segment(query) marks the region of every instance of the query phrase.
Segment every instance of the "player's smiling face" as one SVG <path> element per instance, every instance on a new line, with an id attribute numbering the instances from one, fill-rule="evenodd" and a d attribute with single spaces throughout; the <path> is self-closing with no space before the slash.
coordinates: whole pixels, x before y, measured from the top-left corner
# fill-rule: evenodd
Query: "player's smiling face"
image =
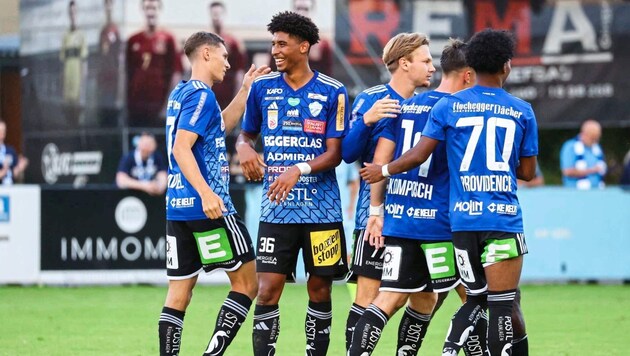
<path id="1" fill-rule="evenodd" d="M 299 41 L 299 39 L 284 32 L 275 32 L 273 35 L 271 53 L 279 72 L 290 72 L 293 67 L 302 60 L 302 56 L 308 53 L 308 43 L 305 41 Z"/>
<path id="2" fill-rule="evenodd" d="M 228 53 L 226 48 L 222 43 L 218 46 L 206 46 L 207 51 L 204 54 L 212 82 L 222 82 L 225 76 L 226 72 L 230 67 L 228 60 Z"/>
<path id="3" fill-rule="evenodd" d="M 408 62 L 409 68 L 409 73 L 418 87 L 429 87 L 432 75 L 436 70 L 433 64 L 431 54 L 428 45 L 422 45 L 412 52 L 411 57 L 411 61 Z"/>

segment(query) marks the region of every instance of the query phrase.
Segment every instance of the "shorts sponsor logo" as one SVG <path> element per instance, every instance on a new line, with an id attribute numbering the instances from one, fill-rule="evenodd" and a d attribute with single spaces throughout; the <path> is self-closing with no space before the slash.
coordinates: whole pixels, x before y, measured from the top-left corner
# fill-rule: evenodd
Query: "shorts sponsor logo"
<path id="1" fill-rule="evenodd" d="M 257 261 L 262 262 L 260 263 L 266 264 L 277 265 L 277 259 L 276 257 L 268 256 L 259 256 L 261 255 L 257 256 Z"/>
<path id="2" fill-rule="evenodd" d="M 223 262 L 231 260 L 233 257 L 233 253 L 228 238 L 226 230 L 222 227 L 217 229 L 205 232 L 194 232 L 193 234 L 197 242 L 200 257 L 203 264 L 209 264 Z"/>
<path id="3" fill-rule="evenodd" d="M 172 198 L 170 202 L 171 207 L 176 209 L 181 208 L 187 208 L 194 207 L 195 203 L 196 197 L 186 197 L 182 198 Z"/>
<path id="4" fill-rule="evenodd" d="M 115 220 L 119 228 L 126 233 L 133 234 L 141 230 L 145 226 L 147 219 L 147 211 L 143 202 L 139 199 L 135 197 L 125 197 L 117 204 L 115 211 Z"/>
<path id="5" fill-rule="evenodd" d="M 483 211 L 483 202 L 470 200 L 465 202 L 460 201 L 456 202 L 453 211 L 456 212 L 467 212 L 470 216 L 482 215 Z"/>
<path id="6" fill-rule="evenodd" d="M 325 102 L 327 101 L 327 96 L 321 95 L 322 94 L 312 93 L 308 93 L 307 97 L 310 99 L 319 100 Z"/>
<path id="7" fill-rule="evenodd" d="M 460 277 L 466 282 L 472 283 L 476 281 L 474 274 L 467 251 L 454 248 L 458 268 L 460 273 Z"/>
<path id="8" fill-rule="evenodd" d="M 504 239 L 500 240 L 490 239 L 492 240 L 487 240 L 486 245 L 482 254 L 481 259 L 482 263 L 494 263 L 502 261 L 508 259 L 516 257 L 519 255 L 515 239 Z"/>
<path id="9" fill-rule="evenodd" d="M 383 268 L 382 275 L 381 279 L 388 281 L 397 281 L 399 277 L 400 271 L 400 267 L 402 259 L 402 247 L 398 246 L 386 246 L 383 261 Z"/>
<path id="10" fill-rule="evenodd" d="M 8 196 L 0 196 L 0 222 L 9 222 L 10 220 L 10 197 Z"/>
<path id="11" fill-rule="evenodd" d="M 449 242 L 441 242 L 439 243 L 422 244 L 422 248 L 425 254 L 429 271 L 433 280 L 455 276 L 455 266 L 453 245 Z"/>
<path id="12" fill-rule="evenodd" d="M 336 229 L 334 230 L 318 231 L 314 231 L 310 233 L 311 246 L 314 266 L 318 267 L 321 266 L 332 266 L 340 262 L 341 256 L 341 237 L 340 230 Z"/>
<path id="13" fill-rule="evenodd" d="M 311 115 L 315 117 L 319 115 L 323 107 L 321 103 L 317 102 L 311 102 L 308 107 L 311 114 Z"/>
<path id="14" fill-rule="evenodd" d="M 513 216 L 517 215 L 518 211 L 518 209 L 517 205 L 500 203 L 498 204 L 494 203 L 490 203 L 487 208 L 490 212 L 498 214 L 507 215 L 513 215 Z"/>
<path id="15" fill-rule="evenodd" d="M 324 134 L 325 132 L 326 126 L 326 122 L 325 121 L 321 121 L 309 119 L 305 119 L 307 120 L 304 120 L 304 132 L 318 134 Z"/>
<path id="16" fill-rule="evenodd" d="M 179 268 L 177 248 L 177 240 L 175 236 L 166 235 L 166 261 L 167 269 L 177 269 Z"/>

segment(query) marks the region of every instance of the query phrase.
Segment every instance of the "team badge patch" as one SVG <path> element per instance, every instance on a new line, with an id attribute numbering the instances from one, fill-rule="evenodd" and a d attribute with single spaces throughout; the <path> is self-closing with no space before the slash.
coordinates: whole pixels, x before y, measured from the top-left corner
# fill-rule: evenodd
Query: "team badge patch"
<path id="1" fill-rule="evenodd" d="M 309 109 L 312 116 L 318 116 L 320 113 L 323 107 L 321 103 L 317 102 L 313 102 L 309 104 Z"/>
<path id="2" fill-rule="evenodd" d="M 276 103 L 277 102 L 272 102 L 272 104 L 268 107 L 267 112 L 267 124 L 269 129 L 273 129 L 277 128 L 278 124 L 278 107 Z"/>

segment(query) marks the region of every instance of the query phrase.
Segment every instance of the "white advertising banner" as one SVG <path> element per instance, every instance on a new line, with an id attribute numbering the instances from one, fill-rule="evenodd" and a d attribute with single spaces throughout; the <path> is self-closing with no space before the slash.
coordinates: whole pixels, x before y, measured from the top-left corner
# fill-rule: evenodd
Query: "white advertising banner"
<path id="1" fill-rule="evenodd" d="M 0 187 L 0 284 L 30 284 L 38 282 L 40 262 L 40 238 L 41 234 L 40 213 L 40 187 L 35 185 L 19 185 L 15 186 Z"/>

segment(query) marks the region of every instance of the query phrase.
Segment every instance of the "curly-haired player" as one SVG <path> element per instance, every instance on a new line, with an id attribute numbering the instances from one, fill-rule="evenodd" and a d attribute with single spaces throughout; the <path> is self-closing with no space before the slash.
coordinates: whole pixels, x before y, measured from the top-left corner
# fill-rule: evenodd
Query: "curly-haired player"
<path id="1" fill-rule="evenodd" d="M 511 59 L 514 53 L 514 39 L 508 32 L 486 29 L 474 35 L 467 44 L 466 61 L 477 73 L 477 85 L 441 99 L 433 108 L 418 144 L 392 163 L 383 166 L 371 165 L 362 170 L 362 177 L 369 182 L 377 182 L 387 176 L 406 171 L 425 162 L 441 140 L 446 142 L 450 181 L 450 220 L 456 259 L 461 278 L 467 289 L 467 300 L 455 314 L 443 350 L 445 356 L 456 355 L 469 334 L 483 317 L 487 306 L 489 313 L 487 338 L 489 355 L 510 355 L 515 334 L 512 317 L 513 302 L 516 297 L 524 256 L 527 252 L 523 230 L 522 214 L 516 193 L 518 177 L 529 182 L 535 175 L 538 140 L 536 119 L 530 104 L 509 94 L 502 88 L 511 70 Z"/>
<path id="2" fill-rule="evenodd" d="M 308 57 L 311 46 L 319 42 L 319 30 L 309 18 L 292 12 L 283 12 L 274 16 L 267 28 L 273 34 L 271 52 L 279 71 L 259 78 L 253 83 L 248 99 L 245 117 L 237 143 L 237 150 L 245 177 L 250 180 L 260 180 L 264 177 L 260 223 L 257 244 L 257 269 L 259 288 L 254 315 L 253 346 L 255 355 L 273 355 L 279 334 L 280 314 L 278 304 L 285 282 L 293 279 L 299 250 L 303 251 L 304 263 L 308 277 L 307 288 L 309 299 L 305 325 L 307 355 L 325 355 L 328 349 L 332 316 L 331 295 L 332 279 L 343 279 L 348 271 L 345 261 L 346 251 L 339 192 L 334 168 L 341 162 L 341 140 L 346 131 L 348 99 L 346 89 L 339 81 L 310 69 Z M 264 163 L 254 151 L 254 142 L 260 134 L 263 140 Z"/>

